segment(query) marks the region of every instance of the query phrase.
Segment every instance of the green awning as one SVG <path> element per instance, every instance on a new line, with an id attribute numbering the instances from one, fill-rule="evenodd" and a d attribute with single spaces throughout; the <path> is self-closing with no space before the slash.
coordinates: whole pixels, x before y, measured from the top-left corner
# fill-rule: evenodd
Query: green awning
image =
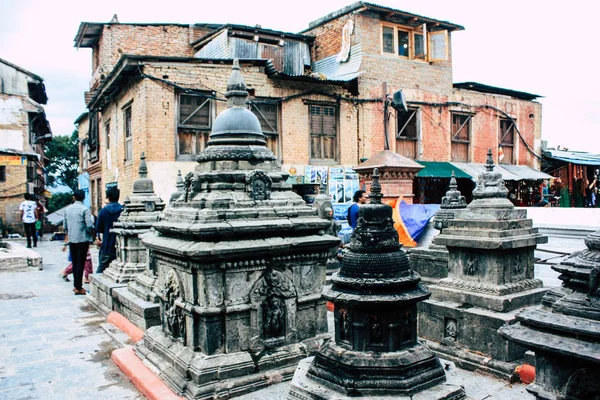
<path id="1" fill-rule="evenodd" d="M 416 178 L 450 178 L 454 170 L 455 178 L 466 178 L 471 179 L 471 176 L 455 166 L 448 162 L 416 161 L 425 167 L 417 173 Z"/>

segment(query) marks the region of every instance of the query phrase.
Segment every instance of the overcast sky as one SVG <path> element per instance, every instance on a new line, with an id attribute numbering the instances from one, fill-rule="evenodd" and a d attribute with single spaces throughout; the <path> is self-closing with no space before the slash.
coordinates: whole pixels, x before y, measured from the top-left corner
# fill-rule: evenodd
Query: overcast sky
<path id="1" fill-rule="evenodd" d="M 599 129 L 600 125 L 599 102 L 600 82 L 598 78 L 597 49 L 592 43 L 597 34 L 595 5 L 593 1 L 573 0 L 567 2 L 532 0 L 506 0 L 499 2 L 456 0 L 407 1 L 379 0 L 373 3 L 462 25 L 466 30 L 453 33 L 453 82 L 471 81 L 545 96 L 539 100 L 543 105 L 542 139 L 548 141 L 550 146 L 600 153 Z M 166 2 L 127 0 L 106 0 L 95 2 L 60 0 L 2 0 L 0 4 L 0 57 L 44 77 L 49 101 L 45 110 L 54 134 L 70 134 L 74 128 L 73 122 L 85 109 L 83 92 L 88 90 L 91 77 L 91 48 L 75 49 L 73 40 L 81 22 L 107 22 L 117 13 L 120 22 L 235 23 L 291 32 L 298 32 L 308 27 L 309 22 L 352 3 L 352 0 L 309 0 L 295 1 L 237 0 L 221 1 L 181 0 Z"/>

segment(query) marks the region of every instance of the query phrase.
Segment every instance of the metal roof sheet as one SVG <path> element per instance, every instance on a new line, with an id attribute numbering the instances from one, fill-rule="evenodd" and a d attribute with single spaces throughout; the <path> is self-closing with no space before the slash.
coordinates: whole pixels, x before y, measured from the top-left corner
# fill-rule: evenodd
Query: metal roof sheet
<path id="1" fill-rule="evenodd" d="M 325 58 L 314 63 L 312 68 L 313 72 L 324 76 L 326 80 L 341 81 L 349 81 L 356 78 L 360 75 L 360 68 L 362 64 L 362 44 L 359 43 L 351 47 L 348 60 L 347 62 L 341 62 L 337 61 L 337 54 Z"/>
<path id="2" fill-rule="evenodd" d="M 535 94 L 508 89 L 497 87 L 487 85 L 476 82 L 464 82 L 460 83 L 454 83 L 452 87 L 459 89 L 470 90 L 483 93 L 497 94 L 504 95 L 516 98 L 530 101 L 543 96 Z"/>
<path id="3" fill-rule="evenodd" d="M 552 176 L 524 165 L 515 165 L 504 164 L 500 165 L 495 165 L 494 171 L 501 173 L 503 179 L 506 181 L 535 180 L 548 179 L 552 178 Z M 451 162 L 451 164 L 471 175 L 473 180 L 476 181 L 478 176 L 485 171 L 485 164 L 466 163 L 456 162 Z"/>
<path id="4" fill-rule="evenodd" d="M 550 150 L 549 150 L 547 150 L 542 154 L 546 157 L 570 163 L 581 165 L 593 165 L 600 166 L 600 155 L 598 154 L 591 153 L 579 151 Z"/>

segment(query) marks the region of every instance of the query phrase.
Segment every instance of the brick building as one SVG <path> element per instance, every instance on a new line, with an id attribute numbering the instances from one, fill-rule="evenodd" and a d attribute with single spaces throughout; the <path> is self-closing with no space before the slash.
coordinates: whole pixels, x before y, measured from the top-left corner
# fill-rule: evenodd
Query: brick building
<path id="1" fill-rule="evenodd" d="M 91 187 L 99 193 L 108 185 L 117 183 L 125 196 L 131 192 L 141 153 L 145 152 L 151 177 L 160 196 L 166 200 L 175 189 L 175 179 L 178 169 L 184 174 L 194 168 L 196 154 L 204 148 L 214 119 L 225 107 L 223 94 L 233 58 L 239 58 L 250 94 L 252 110 L 261 122 L 270 147 L 277 155 L 299 191 L 310 197 L 318 180 L 336 171 L 346 171 L 385 149 L 425 164 L 414 186 L 415 201 L 435 202 L 445 190 L 454 162 L 474 171 L 484 163 L 487 149 L 492 148 L 496 158 L 503 152 L 500 162 L 514 166 L 505 173 L 519 183 L 524 178 L 535 181 L 541 150 L 541 105 L 534 101 L 536 95 L 469 82 L 457 84 L 452 83 L 452 32 L 463 30 L 462 26 L 368 3 L 358 2 L 311 23 L 308 29 L 298 34 L 247 26 L 206 24 L 121 24 L 115 19 L 109 23 L 82 22 L 75 38 L 75 46 L 92 48 L 92 79 L 85 97 L 89 113 L 80 123 L 80 132 L 86 139 Z M 412 194 L 404 193 L 409 201 Z"/>
<path id="2" fill-rule="evenodd" d="M 45 188 L 45 169 L 44 144 L 52 138 L 51 130 L 42 105 L 48 103 L 43 78 L 5 60 L 0 59 L 0 217 L 1 221 L 0 228 L 3 232 L 14 231 L 23 233 L 23 226 L 20 219 L 19 204 L 24 201 L 23 194 L 28 193 L 33 194 L 45 204 L 48 193 Z"/>

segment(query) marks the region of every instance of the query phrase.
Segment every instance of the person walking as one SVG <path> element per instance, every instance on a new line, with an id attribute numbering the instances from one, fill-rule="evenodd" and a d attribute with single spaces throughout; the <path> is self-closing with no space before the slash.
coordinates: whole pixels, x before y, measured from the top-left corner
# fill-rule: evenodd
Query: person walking
<path id="1" fill-rule="evenodd" d="M 37 205 L 32 199 L 32 197 L 29 193 L 25 193 L 24 196 L 25 201 L 20 204 L 19 208 L 21 215 L 21 219 L 23 223 L 25 232 L 27 239 L 27 248 L 32 248 L 32 237 L 33 239 L 33 247 L 37 247 L 37 238 L 35 229 L 35 225 L 38 218 Z"/>
<path id="2" fill-rule="evenodd" d="M 366 204 L 368 201 L 368 196 L 365 190 L 358 190 L 354 193 L 353 198 L 354 204 L 348 208 L 348 212 L 347 219 L 350 226 L 355 230 L 358 221 L 359 209 L 360 205 Z"/>
<path id="3" fill-rule="evenodd" d="M 92 222 L 90 210 L 82 203 L 85 197 L 85 193 L 81 190 L 74 190 L 73 197 L 74 202 L 66 208 L 64 218 L 63 225 L 65 233 L 65 240 L 63 250 L 64 252 L 68 246 L 72 258 L 74 282 L 74 290 L 75 295 L 85 295 L 86 291 L 82 286 L 83 274 L 90 242 L 93 242 L 93 232 L 94 226 Z"/>
<path id="4" fill-rule="evenodd" d="M 39 198 L 37 198 L 36 201 L 37 214 L 36 231 L 40 239 L 40 241 L 43 236 L 43 221 L 46 210 L 47 211 L 44 206 L 41 202 Z"/>
<path id="5" fill-rule="evenodd" d="M 92 256 L 90 250 L 88 250 L 84 267 L 84 283 L 90 283 L 89 277 L 93 272 L 93 265 Z M 73 272 L 73 264 L 71 259 L 71 261 L 65 270 L 61 271 L 62 278 L 66 281 L 69 282 L 68 276 Z"/>
<path id="6" fill-rule="evenodd" d="M 118 219 L 123 209 L 122 205 L 118 203 L 120 192 L 117 187 L 112 187 L 106 190 L 106 199 L 108 204 L 101 209 L 96 220 L 96 231 L 101 238 L 95 243 L 100 246 L 98 267 L 96 273 L 102 273 L 109 266 L 112 261 L 116 259 L 116 234 L 110 231 L 115 223 Z"/>

